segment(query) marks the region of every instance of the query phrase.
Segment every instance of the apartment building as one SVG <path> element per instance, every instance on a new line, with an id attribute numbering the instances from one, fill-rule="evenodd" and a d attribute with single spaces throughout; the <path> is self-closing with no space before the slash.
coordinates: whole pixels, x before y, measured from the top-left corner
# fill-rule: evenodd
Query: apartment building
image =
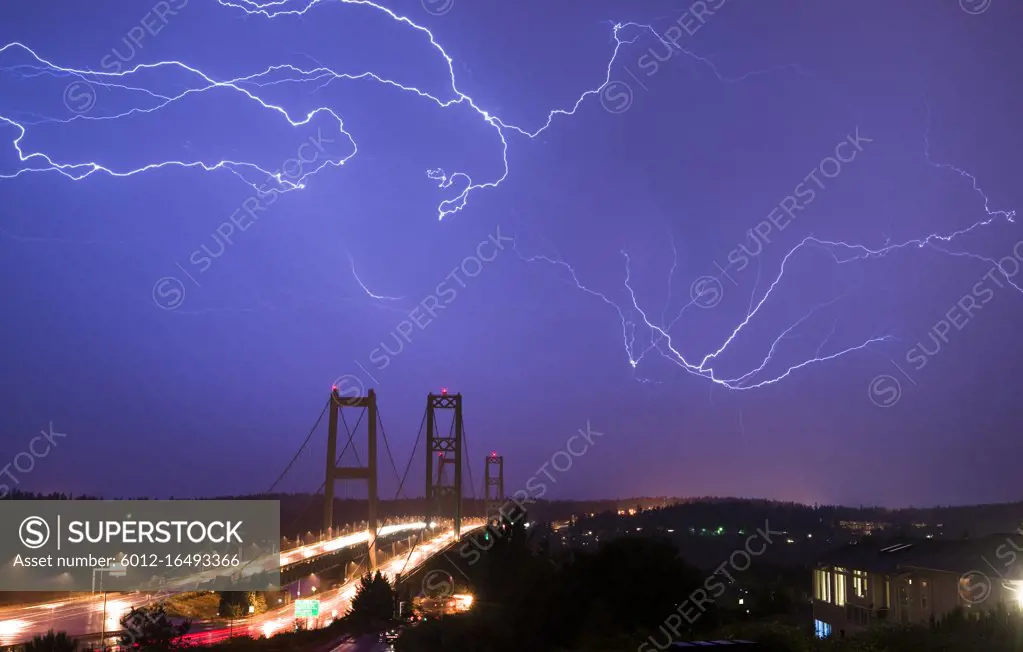
<path id="1" fill-rule="evenodd" d="M 1023 551 L 1023 536 L 1017 533 L 958 541 L 927 539 L 879 542 L 868 539 L 835 550 L 818 561 L 813 578 L 813 612 L 815 631 L 819 637 L 842 636 L 890 621 L 905 623 L 938 619 L 961 606 L 968 614 L 995 608 L 999 603 L 1018 610 L 1023 591 L 1023 561 L 1016 563 L 1017 552 Z"/>

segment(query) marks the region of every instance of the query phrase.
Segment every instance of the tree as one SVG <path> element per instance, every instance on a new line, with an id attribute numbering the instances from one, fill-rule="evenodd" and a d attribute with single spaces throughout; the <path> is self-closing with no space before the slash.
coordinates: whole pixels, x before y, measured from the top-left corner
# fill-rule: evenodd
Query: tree
<path id="1" fill-rule="evenodd" d="M 559 582 L 562 595 L 555 603 L 562 611 L 558 621 L 568 624 L 582 637 L 588 638 L 613 636 L 618 633 L 656 633 L 669 615 L 676 612 L 695 590 L 704 586 L 707 575 L 681 559 L 675 546 L 667 539 L 640 537 L 627 537 L 606 542 L 596 551 L 577 554 L 573 562 L 564 569 Z M 681 608 L 693 617 L 691 622 L 684 622 L 684 636 L 694 635 L 695 631 L 709 629 L 717 625 L 719 615 L 712 601 L 708 606 L 698 608 L 690 604 Z"/>
<path id="2" fill-rule="evenodd" d="M 377 628 L 382 627 L 392 620 L 394 608 L 394 591 L 389 581 L 378 570 L 375 575 L 366 574 L 361 579 L 347 616 L 354 625 L 363 628 Z"/>
<path id="3" fill-rule="evenodd" d="M 44 635 L 37 635 L 29 642 L 25 644 L 25 652 L 74 652 L 79 647 L 76 639 L 70 637 L 63 631 L 56 633 L 51 629 Z"/>
<path id="4" fill-rule="evenodd" d="M 237 618 L 246 616 L 251 613 L 256 614 L 265 612 L 267 608 L 266 599 L 262 592 L 252 591 L 218 591 L 220 600 L 218 608 L 218 612 L 222 617 Z"/>
<path id="5" fill-rule="evenodd" d="M 524 519 L 512 516 L 491 532 L 491 542 L 477 540 L 478 563 L 464 565 L 475 598 L 471 612 L 430 621 L 406 631 L 399 640 L 399 649 L 436 651 L 485 652 L 633 649 L 649 635 L 658 632 L 668 615 L 697 588 L 703 587 L 707 574 L 685 563 L 669 540 L 630 537 L 608 542 L 595 551 L 580 551 L 558 560 L 532 552 Z M 715 627 L 718 613 L 712 604 L 686 629 L 705 630 Z"/>
<path id="6" fill-rule="evenodd" d="M 232 619 L 236 619 L 242 617 L 245 612 L 243 605 L 234 602 L 222 605 L 220 615 Z"/>
<path id="7" fill-rule="evenodd" d="M 245 591 L 218 591 L 217 594 L 220 598 L 220 604 L 217 608 L 217 613 L 228 618 L 236 618 L 242 614 L 249 612 L 249 592 Z"/>
<path id="8" fill-rule="evenodd" d="M 220 591 L 218 593 L 220 600 L 218 608 L 218 612 L 220 616 L 225 617 L 236 618 L 248 612 L 249 593 L 244 591 Z"/>
<path id="9" fill-rule="evenodd" d="M 178 639 L 190 630 L 190 621 L 185 621 L 176 625 L 167 615 L 163 603 L 150 606 L 132 607 L 131 611 L 119 620 L 124 630 L 120 636 L 120 647 L 136 649 L 143 651 L 151 650 L 155 651 L 172 649 Z"/>
<path id="10" fill-rule="evenodd" d="M 253 614 L 259 614 L 265 612 L 267 608 L 266 596 L 261 592 L 249 592 L 249 606 L 253 607 Z"/>

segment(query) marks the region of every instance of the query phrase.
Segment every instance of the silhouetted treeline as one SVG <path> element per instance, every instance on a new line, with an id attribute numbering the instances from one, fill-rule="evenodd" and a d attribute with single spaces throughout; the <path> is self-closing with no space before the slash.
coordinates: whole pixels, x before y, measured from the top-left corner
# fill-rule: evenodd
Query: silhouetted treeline
<path id="1" fill-rule="evenodd" d="M 773 530 L 781 531 L 798 542 L 816 537 L 831 538 L 835 543 L 857 538 L 864 533 L 849 524 L 866 523 L 883 527 L 873 533 L 885 537 L 903 536 L 918 537 L 928 535 L 953 538 L 974 537 L 1017 530 L 1023 519 L 1023 502 L 957 507 L 937 507 L 925 509 L 889 509 L 878 507 L 855 507 L 824 505 L 807 506 L 799 503 L 729 498 L 690 499 L 661 508 L 647 510 L 630 517 L 620 517 L 615 510 L 578 520 L 577 529 L 607 532 L 640 530 L 697 536 L 712 535 L 719 529 L 731 534 L 763 526 L 768 521 Z"/>
<path id="2" fill-rule="evenodd" d="M 72 494 L 57 492 L 52 492 L 48 494 L 20 491 L 17 489 L 12 489 L 8 495 L 0 497 L 0 500 L 6 499 L 11 500 L 98 500 L 102 499 L 101 497 L 86 495 L 84 494 L 76 496 Z"/>
<path id="3" fill-rule="evenodd" d="M 761 525 L 766 518 L 773 528 L 791 533 L 796 542 L 808 536 L 855 538 L 856 534 L 841 526 L 842 522 L 866 522 L 885 525 L 884 536 L 921 536 L 924 532 L 952 538 L 978 537 L 993 533 L 1015 531 L 1023 520 L 1023 502 L 967 506 L 895 509 L 859 506 L 813 505 L 757 499 L 718 497 L 679 498 L 659 497 L 639 497 L 611 500 L 565 501 L 538 500 L 527 505 L 532 518 L 542 521 L 563 521 L 577 516 L 579 525 L 595 530 L 611 531 L 619 527 L 618 510 L 636 509 L 638 513 L 628 519 L 630 529 L 650 528 L 665 534 L 670 529 L 682 534 L 688 533 L 688 528 L 714 530 L 720 527 L 729 532 Z M 282 535 L 290 537 L 322 529 L 324 496 L 320 494 L 256 494 L 252 495 L 209 497 L 216 500 L 269 499 L 281 501 Z M 426 514 L 428 510 L 422 498 L 379 501 L 380 519 Z M 344 524 L 360 522 L 367 518 L 368 506 L 365 499 L 335 499 L 334 522 Z M 98 500 L 106 497 L 63 493 L 40 494 L 13 489 L 7 499 L 24 500 Z M 483 500 L 465 498 L 462 511 L 465 516 L 481 516 L 484 509 Z M 120 496 L 116 499 L 147 500 L 147 496 Z"/>
<path id="4" fill-rule="evenodd" d="M 522 520 L 514 524 L 506 523 L 499 531 L 475 535 L 473 549 L 486 551 L 480 556 L 451 553 L 437 564 L 452 564 L 452 559 L 461 558 L 460 575 L 468 576 L 475 599 L 470 613 L 426 621 L 407 631 L 399 641 L 397 650 L 481 652 L 610 649 L 609 641 L 630 649 L 659 626 L 693 590 L 705 584 L 705 574 L 681 560 L 671 542 L 649 538 L 621 539 L 592 552 L 571 552 L 560 555 L 535 552 Z M 712 604 L 686 631 L 709 631 L 719 625 L 717 611 Z"/>

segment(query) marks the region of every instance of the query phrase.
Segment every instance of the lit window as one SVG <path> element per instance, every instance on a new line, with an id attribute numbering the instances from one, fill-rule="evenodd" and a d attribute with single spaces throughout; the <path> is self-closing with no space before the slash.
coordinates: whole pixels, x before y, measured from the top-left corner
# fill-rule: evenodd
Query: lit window
<path id="1" fill-rule="evenodd" d="M 832 591 L 831 588 L 831 572 L 825 569 L 816 569 L 814 574 L 815 582 L 815 599 L 822 602 L 831 602 Z"/>
<path id="2" fill-rule="evenodd" d="M 866 597 L 867 589 L 867 574 L 865 571 L 853 570 L 853 588 L 856 596 L 860 598 Z"/>
<path id="3" fill-rule="evenodd" d="M 814 620 L 815 628 L 815 633 L 818 638 L 823 639 L 830 637 L 832 632 L 832 628 L 830 624 L 819 620 Z"/>
<path id="4" fill-rule="evenodd" d="M 843 571 L 842 573 L 836 572 L 835 577 L 836 583 L 834 604 L 838 606 L 844 606 L 846 602 L 846 594 L 847 575 Z"/>

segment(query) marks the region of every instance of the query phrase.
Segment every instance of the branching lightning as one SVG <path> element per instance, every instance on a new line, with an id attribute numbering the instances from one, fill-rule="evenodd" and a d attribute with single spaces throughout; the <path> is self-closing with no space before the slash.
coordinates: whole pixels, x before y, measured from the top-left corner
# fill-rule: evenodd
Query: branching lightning
<path id="1" fill-rule="evenodd" d="M 0 179 L 12 179 L 32 172 L 56 172 L 76 182 L 101 172 L 114 177 L 127 177 L 168 167 L 197 168 L 207 171 L 226 170 L 232 172 L 255 189 L 260 190 L 258 185 L 246 179 L 242 172 L 254 170 L 265 178 L 274 178 L 280 184 L 279 193 L 303 188 L 306 180 L 328 166 L 340 167 L 356 154 L 357 147 L 350 134 L 345 131 L 342 119 L 329 108 L 316 109 L 300 119 L 292 118 L 284 108 L 265 102 L 241 85 L 282 70 L 294 69 L 290 66 L 271 67 L 260 73 L 227 81 L 216 81 L 197 69 L 177 61 L 141 64 L 122 72 L 98 71 L 61 67 L 40 57 L 28 46 L 16 42 L 0 47 L 0 56 L 9 50 L 21 50 L 34 58 L 45 71 L 82 80 L 90 86 L 141 92 L 157 103 L 149 107 L 134 107 L 116 114 L 105 116 L 76 115 L 66 119 L 50 118 L 33 122 L 19 122 L 0 114 L 0 123 L 11 125 L 18 133 L 12 144 L 23 167 L 10 174 L 0 174 Z M 279 113 L 294 127 L 307 124 L 319 114 L 327 114 L 337 122 L 339 132 L 352 143 L 352 151 L 348 156 L 338 159 L 327 159 L 295 180 L 285 179 L 280 172 L 272 172 L 250 162 L 223 160 L 213 162 L 172 160 L 153 163 L 138 168 L 121 170 L 109 165 L 94 161 L 67 163 L 58 162 L 43 152 L 26 152 L 21 145 L 27 134 L 27 127 L 46 122 L 70 123 L 87 120 L 115 120 L 138 114 L 153 113 L 188 96 L 206 92 L 213 89 L 231 89 L 260 104 L 263 108 Z M 197 77 L 198 85 L 173 96 L 165 96 L 142 88 L 115 83 L 107 80 L 129 77 L 141 71 L 175 67 Z"/>
<path id="2" fill-rule="evenodd" d="M 453 195 L 437 205 L 438 220 L 463 210 L 474 192 L 498 187 L 509 176 L 509 140 L 514 137 L 536 139 L 560 117 L 574 116 L 586 100 L 600 93 L 612 80 L 612 69 L 622 49 L 649 33 L 667 47 L 668 43 L 650 24 L 613 23 L 613 45 L 601 78 L 566 108 L 554 108 L 532 129 L 519 126 L 490 112 L 459 88 L 453 59 L 428 28 L 372 0 L 337 0 L 334 4 L 380 13 L 425 41 L 446 64 L 447 86 L 442 96 L 370 71 L 338 71 L 318 63 L 314 67 L 282 63 L 248 75 L 220 80 L 180 60 L 143 63 L 119 72 L 63 67 L 41 56 L 19 41 L 0 46 L 0 54 L 26 53 L 35 63 L 9 66 L 0 70 L 27 79 L 46 75 L 81 81 L 85 86 L 119 92 L 132 99 L 131 107 L 106 115 L 78 114 L 64 118 L 22 112 L 0 115 L 0 133 L 13 129 L 12 145 L 19 166 L 12 172 L 0 172 L 0 180 L 50 172 L 78 182 L 98 174 L 121 178 L 175 168 L 209 172 L 228 171 L 258 191 L 264 179 L 273 179 L 278 193 L 300 190 L 327 168 L 342 168 L 360 152 L 354 135 L 338 112 L 325 105 L 299 115 L 261 97 L 261 90 L 284 84 L 311 84 L 320 88 L 336 82 L 371 82 L 397 92 L 411 94 L 441 110 L 467 106 L 500 140 L 501 167 L 496 179 L 478 180 L 465 171 L 426 170 L 426 177 Z M 157 113 L 190 97 L 225 90 L 255 104 L 294 128 L 309 124 L 315 118 L 327 119 L 348 144 L 346 154 L 330 156 L 293 180 L 248 160 L 161 160 L 130 169 L 102 160 L 60 161 L 47 152 L 31 150 L 26 141 L 31 128 L 44 124 L 127 119 L 131 116 Z M 681 306 L 673 318 L 666 320 L 667 306 L 656 322 L 641 305 L 632 286 L 630 256 L 623 250 L 625 287 L 630 301 L 624 306 L 582 283 L 574 267 L 559 258 L 517 253 L 525 261 L 553 265 L 566 271 L 577 288 L 614 308 L 620 322 L 622 341 L 630 365 L 635 368 L 653 352 L 690 374 L 732 390 L 749 390 L 777 383 L 800 369 L 839 358 L 888 340 L 891 336 L 871 337 L 846 347 L 830 347 L 836 326 L 817 347 L 816 354 L 767 375 L 766 370 L 776 361 L 779 345 L 810 317 L 838 300 L 822 303 L 803 315 L 775 338 L 763 359 L 738 376 L 726 377 L 715 369 L 715 364 L 757 316 L 782 281 L 791 258 L 807 246 L 826 249 L 837 264 L 883 257 L 903 249 L 928 247 L 956 256 L 965 256 L 995 262 L 977 254 L 947 251 L 943 246 L 1000 218 L 1012 223 L 1016 212 L 990 209 L 990 201 L 972 174 L 951 165 L 933 162 L 928 139 L 925 154 L 928 163 L 936 168 L 950 170 L 971 181 L 973 189 L 983 198 L 985 217 L 966 228 L 944 234 L 932 233 L 920 238 L 877 248 L 807 237 L 786 253 L 777 274 L 758 301 L 753 294 L 745 316 L 717 348 L 700 357 L 682 351 L 672 330 L 695 299 Z M 322 0 L 216 0 L 219 6 L 270 21 L 302 17 L 326 2 Z M 185 90 L 176 93 L 158 92 L 151 83 L 152 73 L 185 73 L 191 81 Z M 720 81 L 736 82 L 767 71 L 755 71 L 734 79 L 723 76 L 711 60 L 674 45 L 681 53 L 713 71 Z M 668 306 L 672 300 L 672 284 L 679 258 L 672 241 L 674 257 L 668 279 Z M 357 275 L 352 260 L 352 272 L 364 292 L 373 299 L 396 300 L 370 291 Z"/>
<path id="3" fill-rule="evenodd" d="M 450 96 L 442 98 L 416 87 L 366 71 L 354 73 L 336 71 L 323 65 L 311 69 L 283 63 L 250 75 L 227 80 L 218 80 L 181 61 L 164 61 L 140 65 L 118 72 L 63 67 L 45 59 L 26 45 L 16 42 L 0 47 L 0 55 L 10 51 L 24 51 L 37 63 L 5 68 L 26 78 L 43 75 L 61 76 L 79 80 L 91 86 L 137 94 L 150 103 L 107 116 L 76 115 L 64 119 L 32 115 L 32 120 L 19 120 L 0 114 L 0 124 L 10 125 L 18 132 L 12 143 L 21 166 L 14 173 L 0 174 L 0 179 L 12 179 L 28 173 L 55 172 L 73 180 L 81 180 L 98 173 L 123 177 L 174 167 L 212 171 L 225 170 L 233 173 L 254 188 L 259 188 L 243 173 L 252 172 L 276 180 L 278 193 L 305 188 L 307 181 L 329 166 L 339 169 L 358 153 L 356 141 L 341 117 L 329 107 L 320 107 L 302 116 L 295 116 L 282 106 L 268 102 L 259 96 L 256 89 L 287 83 L 314 83 L 321 87 L 339 80 L 351 81 L 368 80 L 405 93 L 411 93 L 443 109 L 461 105 L 470 107 L 484 123 L 493 128 L 501 143 L 501 174 L 495 179 L 477 182 L 466 172 L 457 171 L 449 173 L 440 168 L 428 169 L 425 174 L 443 190 L 460 189 L 455 196 L 441 201 L 437 208 L 439 220 L 463 210 L 473 192 L 498 187 L 509 175 L 508 150 L 510 133 L 533 140 L 549 128 L 556 118 L 573 116 L 587 99 L 599 93 L 611 80 L 613 66 L 623 46 L 632 44 L 647 32 L 663 43 L 669 45 L 652 26 L 629 22 L 612 24 L 614 46 L 599 84 L 581 93 L 570 107 L 551 109 L 538 128 L 528 129 L 511 123 L 483 108 L 474 99 L 459 88 L 453 59 L 429 29 L 407 17 L 371 0 L 339 0 L 339 4 L 353 6 L 380 13 L 424 38 L 446 64 Z M 42 151 L 26 151 L 23 146 L 29 127 L 45 123 L 70 123 L 82 120 L 116 120 L 139 114 L 156 112 L 189 97 L 215 90 L 227 90 L 238 93 L 296 127 L 308 124 L 315 117 L 323 115 L 335 122 L 339 133 L 350 142 L 351 150 L 346 156 L 328 159 L 293 180 L 251 162 L 230 160 L 202 161 L 171 160 L 154 162 L 137 168 L 120 169 L 114 164 L 97 161 L 59 162 Z M 303 16 L 326 1 L 322 0 L 275 0 L 264 2 L 253 0 L 216 0 L 220 6 L 269 20 L 278 20 Z M 175 95 L 159 93 L 133 80 L 143 72 L 164 69 L 183 70 L 194 78 L 194 85 Z M 750 76 L 772 71 L 754 71 L 734 80 L 723 76 L 711 60 L 679 47 L 680 52 L 710 69 L 722 81 L 740 81 Z M 623 32 L 636 33 L 630 40 L 623 39 Z"/>
<path id="4" fill-rule="evenodd" d="M 818 311 L 839 301 L 841 297 L 817 305 L 785 329 L 774 339 L 762 361 L 744 374 L 733 377 L 721 377 L 715 370 L 713 362 L 725 353 L 757 315 L 782 281 L 791 258 L 804 248 L 814 247 L 826 250 L 837 264 L 880 258 L 904 249 L 919 249 L 925 247 L 956 257 L 967 257 L 990 263 L 1012 287 L 1023 293 L 1023 288 L 1016 284 L 994 258 L 966 251 L 949 251 L 942 246 L 1000 219 L 1012 224 L 1015 219 L 1015 210 L 992 210 L 990 199 L 981 188 L 975 176 L 953 165 L 934 162 L 930 155 L 930 140 L 926 136 L 925 160 L 934 168 L 951 170 L 970 181 L 973 189 L 983 200 L 984 217 L 967 227 L 947 233 L 931 233 L 925 236 L 893 244 L 888 241 L 880 248 L 871 248 L 864 245 L 806 237 L 786 253 L 781 262 L 777 275 L 759 300 L 751 303 L 744 317 L 718 348 L 698 359 L 680 351 L 673 340 L 672 331 L 686 309 L 697 303 L 698 296 L 683 305 L 669 322 L 664 318 L 665 310 L 658 322 L 654 322 L 640 305 L 631 283 L 630 257 L 625 251 L 621 252 L 624 259 L 624 286 L 630 300 L 624 308 L 606 295 L 583 284 L 574 268 L 563 260 L 541 255 L 525 255 L 516 248 L 519 257 L 526 262 L 550 264 L 565 269 L 577 288 L 600 299 L 614 308 L 621 323 L 624 349 L 631 366 L 636 369 L 646 356 L 653 352 L 689 374 L 707 379 L 730 390 L 750 390 L 777 383 L 802 368 L 836 359 L 865 349 L 869 346 L 896 339 L 889 335 L 871 337 L 853 345 L 834 349 L 828 354 L 823 353 L 835 333 L 837 320 L 817 348 L 816 354 L 786 367 L 779 373 L 764 375 L 765 370 L 775 359 L 780 342 L 791 337 L 796 329 Z M 668 278 L 669 296 L 678 260 L 678 253 L 672 240 L 673 261 Z M 646 331 L 650 342 L 639 351 L 636 345 L 636 331 Z"/>
<path id="5" fill-rule="evenodd" d="M 859 344 L 845 348 L 823 356 L 819 355 L 790 366 L 782 373 L 762 380 L 756 378 L 773 360 L 779 343 L 815 312 L 837 301 L 833 300 L 815 307 L 785 330 L 774 340 L 767 354 L 758 366 L 738 377 L 719 377 L 711 364 L 714 359 L 721 355 L 751 321 L 766 302 L 784 275 L 785 265 L 798 247 L 786 256 L 780 272 L 762 298 L 725 340 L 718 349 L 706 355 L 698 362 L 678 349 L 671 332 L 686 309 L 696 304 L 696 298 L 683 305 L 673 319 L 666 324 L 653 322 L 638 301 L 631 283 L 630 256 L 623 251 L 625 274 L 624 283 L 630 298 L 630 305 L 624 309 L 606 295 L 581 284 L 574 268 L 566 262 L 540 255 L 527 256 L 519 252 L 520 258 L 527 262 L 543 262 L 559 266 L 567 270 L 579 289 L 600 299 L 615 309 L 622 325 L 624 347 L 631 366 L 636 369 L 648 353 L 655 352 L 687 373 L 707 379 L 718 385 L 734 390 L 749 390 L 776 383 L 798 370 L 811 364 L 825 362 L 865 348 L 872 344 L 893 339 L 887 336 L 870 338 Z M 650 342 L 637 354 L 636 329 L 644 329 L 649 332 Z"/>
<path id="6" fill-rule="evenodd" d="M 611 65 L 625 41 L 618 37 L 623 25 L 614 26 L 615 45 L 604 80 L 597 88 L 585 91 L 570 109 L 554 109 L 540 128 L 530 131 L 506 122 L 480 107 L 473 98 L 458 89 L 453 60 L 428 29 L 378 4 L 364 0 L 341 0 L 342 4 L 357 5 L 380 12 L 428 38 L 430 44 L 446 61 L 452 96 L 443 99 L 415 87 L 382 77 L 372 72 L 341 73 L 322 66 L 310 69 L 287 64 L 273 66 L 255 74 L 228 80 L 216 80 L 200 70 L 180 61 L 163 61 L 151 64 L 140 64 L 128 70 L 116 72 L 63 67 L 45 59 L 23 43 L 14 42 L 0 47 L 0 55 L 15 50 L 26 52 L 38 65 L 8 67 L 7 71 L 30 77 L 46 74 L 76 78 L 89 85 L 135 93 L 151 103 L 147 106 L 136 106 L 116 114 L 103 116 L 76 115 L 65 119 L 39 117 L 28 122 L 0 115 L 0 124 L 11 125 L 17 132 L 12 144 L 22 166 L 13 173 L 0 174 L 0 179 L 9 179 L 33 172 L 55 172 L 75 181 L 98 173 L 125 177 L 169 167 L 195 168 L 207 171 L 228 170 L 255 187 L 242 173 L 252 171 L 277 180 L 281 192 L 304 188 L 306 181 L 328 166 L 341 167 L 357 154 L 358 148 L 352 134 L 346 130 L 343 119 L 331 108 L 320 107 L 302 116 L 293 116 L 285 108 L 262 99 L 251 87 L 256 88 L 290 82 L 314 82 L 322 85 L 337 80 L 370 80 L 407 93 L 412 93 L 443 108 L 464 104 L 470 107 L 496 131 L 502 144 L 503 173 L 493 181 L 476 182 L 465 172 L 446 173 L 443 169 L 429 169 L 426 175 L 444 189 L 462 185 L 457 195 L 440 203 L 437 214 L 440 219 L 463 209 L 473 191 L 497 187 L 508 175 L 508 131 L 533 139 L 548 128 L 557 115 L 573 115 L 587 97 L 596 93 L 609 80 Z M 285 119 L 293 128 L 307 124 L 318 115 L 328 116 L 336 122 L 339 133 L 351 143 L 351 152 L 346 156 L 325 161 L 295 180 L 284 179 L 280 173 L 267 170 L 254 163 L 234 160 L 202 161 L 167 160 L 131 169 L 118 169 L 115 165 L 98 161 L 58 162 L 45 152 L 24 150 L 23 145 L 29 127 L 48 122 L 69 123 L 82 120 L 118 120 L 135 114 L 156 112 L 189 96 L 205 93 L 215 89 L 234 91 Z M 194 77 L 195 85 L 176 95 L 164 95 L 145 87 L 122 82 L 138 76 L 140 72 L 166 68 L 182 70 Z M 291 3 L 218 0 L 220 5 L 271 19 L 303 15 L 322 1 L 312 0 L 300 8 L 284 8 Z"/>

